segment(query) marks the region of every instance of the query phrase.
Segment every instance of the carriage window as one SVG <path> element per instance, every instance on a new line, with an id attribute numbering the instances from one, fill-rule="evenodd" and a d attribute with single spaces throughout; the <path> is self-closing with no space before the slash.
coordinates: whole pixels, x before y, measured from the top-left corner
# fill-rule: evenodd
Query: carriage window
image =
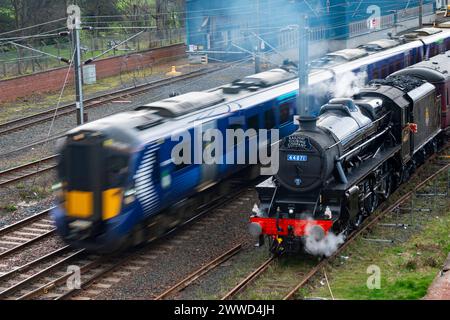
<path id="1" fill-rule="evenodd" d="M 381 75 L 382 73 L 382 78 L 386 78 L 389 74 L 388 66 L 383 66 L 382 68 Z"/>
<path id="2" fill-rule="evenodd" d="M 265 119 L 265 127 L 266 129 L 270 129 L 274 128 L 276 123 L 275 120 L 275 114 L 273 110 L 273 109 L 266 111 L 264 115 Z"/>
<path id="3" fill-rule="evenodd" d="M 290 104 L 288 103 L 286 103 L 280 106 L 280 124 L 284 124 L 289 122 L 291 120 L 290 117 Z"/>
<path id="4" fill-rule="evenodd" d="M 374 69 L 373 72 L 373 79 L 379 79 L 379 74 L 378 69 Z"/>

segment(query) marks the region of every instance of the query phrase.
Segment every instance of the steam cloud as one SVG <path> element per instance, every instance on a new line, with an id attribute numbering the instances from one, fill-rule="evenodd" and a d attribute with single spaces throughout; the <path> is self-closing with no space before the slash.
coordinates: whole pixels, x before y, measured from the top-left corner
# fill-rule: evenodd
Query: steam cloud
<path id="1" fill-rule="evenodd" d="M 319 241 L 315 240 L 312 236 L 307 237 L 305 243 L 305 250 L 310 254 L 316 256 L 324 256 L 329 257 L 333 255 L 337 250 L 345 241 L 345 237 L 342 235 L 336 235 L 330 232 L 325 238 Z"/>
<path id="2" fill-rule="evenodd" d="M 314 108 L 318 110 L 322 106 L 330 100 L 328 99 L 337 98 L 350 98 L 359 93 L 361 88 L 366 84 L 368 77 L 367 72 L 352 73 L 354 72 L 345 72 L 345 73 L 337 75 L 333 81 L 329 82 L 321 82 L 317 84 L 312 85 L 309 90 L 309 95 L 314 101 Z"/>
<path id="3" fill-rule="evenodd" d="M 360 92 L 360 88 L 364 86 L 367 80 L 368 76 L 366 72 L 355 73 L 351 72 L 347 72 L 341 75 L 337 75 L 335 80 L 331 83 L 323 82 L 319 84 L 314 86 L 311 91 L 311 94 L 319 98 L 322 98 L 327 95 L 330 95 L 334 98 L 349 98 L 359 93 Z"/>
<path id="4" fill-rule="evenodd" d="M 355 73 L 351 72 L 348 72 L 341 75 L 337 76 L 336 81 L 332 84 L 331 91 L 335 98 L 346 98 L 351 97 L 359 93 L 361 87 L 365 85 L 368 76 L 366 72 Z"/>

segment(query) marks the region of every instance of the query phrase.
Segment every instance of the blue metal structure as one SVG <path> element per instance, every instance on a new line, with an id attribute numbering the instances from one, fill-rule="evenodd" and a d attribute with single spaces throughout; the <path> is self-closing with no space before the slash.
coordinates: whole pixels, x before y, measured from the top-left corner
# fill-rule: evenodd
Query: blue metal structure
<path id="1" fill-rule="evenodd" d="M 273 46 L 277 46 L 278 38 L 281 30 L 298 25 L 300 13 L 305 13 L 310 17 L 311 40 L 343 40 L 373 32 L 390 28 L 405 21 L 418 18 L 419 12 L 419 0 L 401 0 L 397 1 L 375 0 L 359 0 L 355 1 L 339 0 L 258 0 L 246 1 L 232 0 L 228 1 L 212 0 L 187 0 L 187 39 L 191 49 L 215 51 L 237 51 L 235 44 L 252 52 L 257 42 L 253 32 L 260 34 L 262 38 Z M 436 9 L 436 4 L 434 0 L 424 0 L 424 15 L 432 15 Z"/>

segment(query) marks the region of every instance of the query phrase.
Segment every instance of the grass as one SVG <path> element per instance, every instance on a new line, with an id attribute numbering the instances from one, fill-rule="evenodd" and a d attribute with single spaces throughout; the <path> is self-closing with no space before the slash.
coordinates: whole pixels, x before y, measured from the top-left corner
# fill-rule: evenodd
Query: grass
<path id="1" fill-rule="evenodd" d="M 267 269 L 268 270 L 237 298 L 247 300 L 271 300 L 282 299 L 289 290 L 292 289 L 292 284 L 296 284 L 317 262 L 317 258 L 301 255 L 297 256 L 290 256 L 282 257 Z"/>
<path id="2" fill-rule="evenodd" d="M 124 45 L 120 46 L 116 51 L 112 50 L 104 54 L 108 48 L 108 41 L 113 40 L 119 41 L 110 36 L 102 37 L 95 40 L 98 49 L 92 48 L 92 39 L 89 37 L 81 39 L 82 45 L 89 49 L 86 52 L 82 51 L 82 60 L 86 60 L 97 56 L 103 54 L 102 58 L 124 56 L 131 53 L 139 53 L 146 50 L 155 49 L 161 47 L 184 42 L 183 38 L 177 37 L 178 33 L 174 33 L 171 39 L 166 39 L 159 41 L 140 38 L 136 42 L 132 41 L 128 45 L 134 50 L 124 50 Z M 23 49 L 22 52 L 23 57 L 39 57 L 35 59 L 43 66 L 40 68 L 36 62 L 36 71 L 42 71 L 66 65 L 55 58 Z M 62 43 L 59 51 L 56 44 L 35 47 L 31 45 L 34 48 L 54 56 L 60 56 L 70 60 L 72 53 L 70 47 L 70 42 Z M 19 52 L 16 49 L 0 53 L 0 68 L 4 63 L 6 69 L 10 69 L 12 65 L 16 66 Z M 22 63 L 22 75 L 32 74 L 31 60 Z M 5 74 L 0 70 L 1 80 L 5 80 L 21 76 L 14 72 L 8 72 Z"/>
<path id="3" fill-rule="evenodd" d="M 39 186 L 35 185 L 37 186 L 32 186 L 28 188 L 26 188 L 18 189 L 18 193 L 21 200 L 26 201 L 33 201 L 40 200 L 44 199 L 48 197 L 52 194 L 52 192 L 51 188 L 47 187 Z"/>
<path id="4" fill-rule="evenodd" d="M 12 213 L 18 210 L 18 208 L 14 205 L 11 204 L 7 205 L 2 208 L 0 209 L 2 209 L 7 213 Z"/>
<path id="5" fill-rule="evenodd" d="M 440 198 L 439 202 L 441 206 L 431 213 L 416 213 L 418 226 L 412 226 L 407 230 L 382 230 L 382 227 L 376 228 L 368 238 L 381 238 L 390 239 L 395 238 L 395 232 L 402 236 L 408 233 L 408 240 L 390 245 L 368 242 L 362 239 L 357 240 L 342 254 L 350 257 L 346 260 L 334 261 L 327 271 L 331 289 L 336 299 L 357 300 L 410 300 L 421 299 L 426 295 L 428 288 L 440 270 L 450 250 L 450 223 L 449 200 Z M 368 289 L 367 282 L 369 277 L 368 266 L 377 265 L 381 271 L 381 289 Z M 332 298 L 327 285 L 320 285 L 307 292 L 306 296 Z M 423 199 L 417 205 L 424 207 L 430 204 L 429 200 Z"/>

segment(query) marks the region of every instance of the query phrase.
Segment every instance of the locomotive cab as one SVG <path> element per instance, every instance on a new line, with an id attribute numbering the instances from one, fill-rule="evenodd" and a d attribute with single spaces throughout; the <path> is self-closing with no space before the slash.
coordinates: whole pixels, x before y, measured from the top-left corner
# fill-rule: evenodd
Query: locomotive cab
<path id="1" fill-rule="evenodd" d="M 105 232 L 107 222 L 119 216 L 125 206 L 131 203 L 130 198 L 134 197 L 128 192 L 133 189 L 128 184 L 130 173 L 130 153 L 127 144 L 116 141 L 104 133 L 81 131 L 69 135 L 61 151 L 60 161 L 58 167 L 58 174 L 61 182 L 60 205 L 64 210 L 67 229 L 63 237 L 69 242 L 74 241 L 80 241 L 98 236 Z"/>

